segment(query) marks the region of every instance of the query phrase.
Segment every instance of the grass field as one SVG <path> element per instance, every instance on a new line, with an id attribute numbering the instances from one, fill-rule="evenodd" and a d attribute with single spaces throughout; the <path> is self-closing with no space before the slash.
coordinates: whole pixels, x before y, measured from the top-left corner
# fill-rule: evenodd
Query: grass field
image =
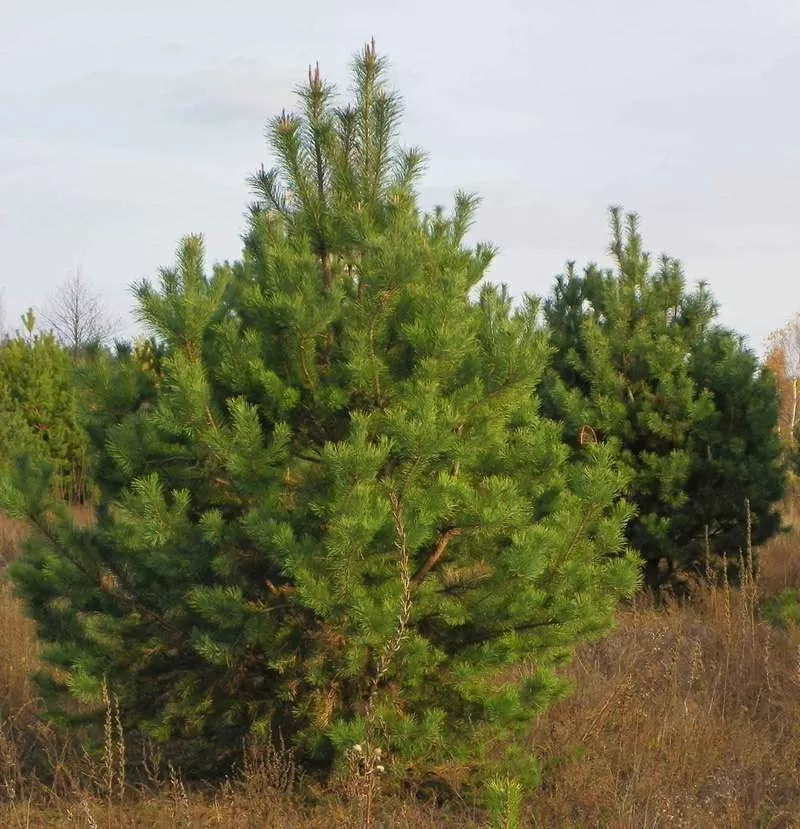
<path id="1" fill-rule="evenodd" d="M 645 595 L 620 612 L 616 630 L 601 643 L 582 647 L 569 671 L 575 692 L 544 715 L 531 730 L 528 747 L 543 763 L 542 785 L 525 798 L 523 827 L 627 827 L 756 828 L 800 827 L 800 628 L 790 621 L 784 626 L 763 619 L 765 603 L 788 589 L 800 589 L 800 530 L 774 540 L 762 550 L 759 580 L 736 592 L 725 587 L 698 590 L 690 601 L 657 607 Z M 343 789 L 320 790 L 302 781 L 288 754 L 275 749 L 248 757 L 239 774 L 214 788 L 191 787 L 169 770 L 134 788 L 127 778 L 131 761 L 111 717 L 105 757 L 91 762 L 75 747 L 63 746 L 37 718 L 37 703 L 26 674 L 37 661 L 36 636 L 5 581 L 0 588 L 0 827 L 156 827 L 200 827 L 305 829 L 364 826 L 363 802 Z M 475 808 L 458 800 L 436 806 L 409 795 L 392 794 L 388 782 L 376 796 L 370 825 L 384 828 L 484 827 L 488 821 Z M 12 555 L 23 534 L 21 526 L 0 520 L 0 555 Z"/>

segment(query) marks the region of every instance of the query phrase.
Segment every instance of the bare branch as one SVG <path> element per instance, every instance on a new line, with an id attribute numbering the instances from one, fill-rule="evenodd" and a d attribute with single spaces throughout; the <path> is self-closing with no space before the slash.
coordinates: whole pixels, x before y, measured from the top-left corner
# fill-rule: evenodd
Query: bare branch
<path id="1" fill-rule="evenodd" d="M 76 356 L 86 347 L 93 344 L 102 344 L 108 340 L 113 331 L 114 325 L 100 297 L 92 291 L 79 271 L 65 281 L 49 304 L 43 315 L 45 320 L 59 340 Z"/>

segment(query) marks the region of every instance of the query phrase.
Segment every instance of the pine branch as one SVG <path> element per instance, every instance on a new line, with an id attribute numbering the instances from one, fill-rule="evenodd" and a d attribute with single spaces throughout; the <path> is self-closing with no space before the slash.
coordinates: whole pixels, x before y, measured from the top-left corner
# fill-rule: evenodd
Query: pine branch
<path id="1" fill-rule="evenodd" d="M 546 620 L 534 621 L 501 629 L 476 632 L 459 642 L 456 647 L 455 650 L 476 645 L 480 645 L 493 640 L 510 633 L 523 633 L 546 627 L 550 627 L 559 624 L 559 621 L 555 619 L 548 619 Z"/>
<path id="2" fill-rule="evenodd" d="M 462 531 L 458 528 L 448 528 L 440 538 L 435 548 L 428 556 L 424 562 L 411 579 L 411 583 L 415 586 L 420 585 L 427 575 L 438 563 L 444 555 L 449 544 L 452 539 L 460 535 Z"/>
<path id="3" fill-rule="evenodd" d="M 324 287 L 327 293 L 332 289 L 331 255 L 326 237 L 325 218 L 328 208 L 325 189 L 326 177 L 326 171 L 322 144 L 325 127 L 321 122 L 325 92 L 320 79 L 318 64 L 314 74 L 309 68 L 309 90 L 312 102 L 317 105 L 312 107 L 310 126 L 316 176 L 318 203 L 315 218 L 316 222 L 317 250 L 320 260 Z"/>
<path id="4" fill-rule="evenodd" d="M 410 576 L 410 564 L 405 527 L 400 503 L 396 494 L 392 491 L 390 498 L 395 526 L 396 538 L 395 545 L 399 553 L 402 594 L 400 611 L 397 618 L 397 627 L 392 637 L 386 642 L 371 683 L 366 709 L 366 718 L 370 729 L 375 699 L 380 683 L 387 672 L 393 658 L 399 650 L 406 636 L 412 608 L 412 580 Z"/>
<path id="5" fill-rule="evenodd" d="M 105 594 L 115 599 L 122 599 L 130 609 L 140 612 L 144 617 L 153 622 L 165 630 L 182 636 L 182 632 L 167 623 L 161 616 L 151 609 L 143 605 L 127 592 L 121 589 L 114 591 L 102 578 L 97 580 L 96 575 L 71 554 L 70 548 L 53 532 L 48 524 L 42 517 L 29 514 L 28 518 L 50 544 L 68 561 L 85 576 L 88 582 L 96 586 Z M 106 567 L 113 575 L 117 583 L 121 588 L 121 578 L 106 562 Z"/>
<path id="6" fill-rule="evenodd" d="M 260 197 L 259 207 L 271 209 L 277 212 L 285 218 L 289 218 L 289 211 L 286 200 L 286 195 L 278 179 L 278 170 L 266 171 L 262 165 L 260 170 L 248 179 L 248 183 L 256 196 Z"/>

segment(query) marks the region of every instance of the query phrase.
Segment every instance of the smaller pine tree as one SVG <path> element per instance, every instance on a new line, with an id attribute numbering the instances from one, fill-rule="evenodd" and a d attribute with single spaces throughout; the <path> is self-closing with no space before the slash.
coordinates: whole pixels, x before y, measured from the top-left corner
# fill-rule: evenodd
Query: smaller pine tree
<path id="1" fill-rule="evenodd" d="M 45 463 L 51 470 L 51 483 L 57 495 L 69 501 L 83 500 L 87 493 L 87 440 L 80 423 L 78 401 L 72 364 L 68 353 L 55 339 L 51 333 L 37 333 L 34 314 L 30 311 L 23 317 L 24 331 L 0 343 L 0 466 L 10 467 L 21 456 L 26 455 Z"/>
<path id="2" fill-rule="evenodd" d="M 776 533 L 779 523 L 774 507 L 784 488 L 784 472 L 775 435 L 777 415 L 775 389 L 736 336 L 715 324 L 716 306 L 704 283 L 689 293 L 679 262 L 663 256 L 654 269 L 642 246 L 637 217 L 611 210 L 611 251 L 616 268 L 607 271 L 592 264 L 580 275 L 571 263 L 565 276 L 559 277 L 544 310 L 555 357 L 547 385 L 545 412 L 563 422 L 565 437 L 577 447 L 582 428 L 611 444 L 630 475 L 629 497 L 638 511 L 628 530 L 629 543 L 643 555 L 647 583 L 655 587 L 679 571 L 701 569 L 706 530 L 714 553 L 733 557 L 745 544 L 745 500 L 749 498 L 758 542 Z"/>

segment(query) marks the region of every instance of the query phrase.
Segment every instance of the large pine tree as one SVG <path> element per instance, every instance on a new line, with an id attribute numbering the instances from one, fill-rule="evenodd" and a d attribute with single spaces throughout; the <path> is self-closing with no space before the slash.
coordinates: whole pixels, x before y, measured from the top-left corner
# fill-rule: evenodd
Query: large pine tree
<path id="1" fill-rule="evenodd" d="M 68 710 L 70 697 L 92 703 L 106 677 L 130 727 L 155 736 L 186 769 L 225 764 L 246 734 L 285 736 L 305 757 L 328 764 L 347 747 L 367 739 L 406 761 L 480 766 L 503 755 L 507 742 L 564 688 L 555 673 L 577 642 L 608 630 L 617 600 L 635 590 L 638 566 L 623 542 L 629 508 L 619 497 L 625 481 L 602 445 L 573 460 L 556 424 L 540 416 L 537 392 L 550 352 L 531 299 L 514 311 L 506 290 L 485 285 L 470 299 L 493 257 L 490 246 L 465 246 L 476 200 L 459 194 L 452 212 L 421 213 L 413 187 L 422 167 L 421 154 L 396 147 L 400 100 L 383 85 L 384 64 L 370 44 L 354 62 L 354 101 L 340 108 L 315 70 L 302 92 L 302 113 L 274 118 L 268 131 L 277 166 L 254 177 L 255 194 L 242 260 L 206 271 L 202 241 L 190 236 L 181 246 L 176 267 L 137 287 L 137 313 L 163 346 L 157 383 L 145 382 L 127 358 L 118 383 L 107 363 L 98 382 L 93 432 L 102 492 L 95 526 L 80 528 L 54 518 L 36 486 L 4 487 L 6 505 L 30 515 L 41 532 L 13 569 L 16 582 L 38 624 L 49 668 L 42 680 L 52 712 Z"/>
<path id="2" fill-rule="evenodd" d="M 685 571 L 701 571 L 705 566 L 706 532 L 712 553 L 736 559 L 747 543 L 747 500 L 750 504 L 754 543 L 766 540 L 779 529 L 776 506 L 784 487 L 784 472 L 777 435 L 777 400 L 774 384 L 738 336 L 716 324 L 716 304 L 704 283 L 689 291 L 679 262 L 663 256 L 655 268 L 643 248 L 636 215 L 611 210 L 611 251 L 615 267 L 607 270 L 590 264 L 581 274 L 571 264 L 566 274 L 557 279 L 552 295 L 545 303 L 545 316 L 555 357 L 548 376 L 545 412 L 564 423 L 564 435 L 576 448 L 587 433 L 613 446 L 630 475 L 629 497 L 638 511 L 628 528 L 629 542 L 643 555 L 647 583 L 654 587 Z"/>

